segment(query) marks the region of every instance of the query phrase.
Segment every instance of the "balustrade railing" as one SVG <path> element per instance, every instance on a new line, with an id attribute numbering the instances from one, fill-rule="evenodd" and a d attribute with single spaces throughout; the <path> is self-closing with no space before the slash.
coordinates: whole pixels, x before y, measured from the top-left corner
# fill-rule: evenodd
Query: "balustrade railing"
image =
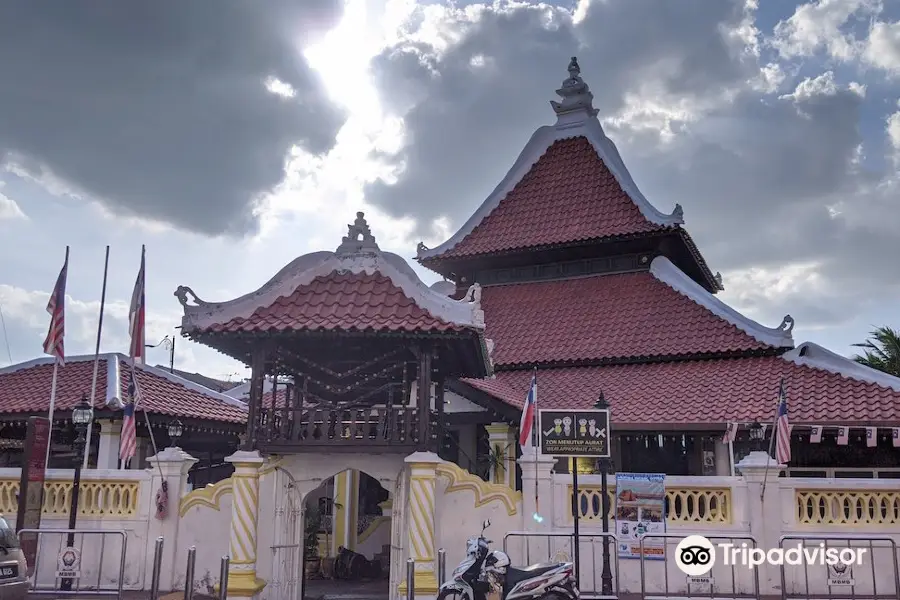
<path id="1" fill-rule="evenodd" d="M 81 480 L 78 509 L 79 516 L 92 517 L 131 518 L 138 514 L 140 490 L 140 481 L 125 481 Z M 64 517 L 68 515 L 71 504 L 72 481 L 49 480 L 44 482 L 44 491 L 42 503 L 42 514 L 47 517 Z M 16 515 L 18 504 L 19 481 L 13 480 L 0 480 L 0 514 Z"/>
<path id="2" fill-rule="evenodd" d="M 419 443 L 420 413 L 416 408 L 401 406 L 382 407 L 357 408 L 323 408 L 313 407 L 300 409 L 272 407 L 260 409 L 257 424 L 257 443 L 263 447 L 357 446 L 392 446 L 408 448 Z M 432 437 L 435 427 L 434 415 L 429 415 L 428 437 Z"/>
<path id="3" fill-rule="evenodd" d="M 667 486 L 665 492 L 665 510 L 667 522 L 673 524 L 728 524 L 732 522 L 732 506 L 731 489 L 724 487 L 699 487 Z M 600 486 L 594 484 L 580 485 L 578 503 L 580 519 L 588 523 L 602 521 L 602 492 Z M 615 484 L 611 481 L 608 487 L 609 508 L 608 519 L 615 520 Z M 568 501 L 570 506 L 573 492 L 572 486 L 568 486 Z"/>
<path id="4" fill-rule="evenodd" d="M 892 490 L 868 490 L 862 489 L 848 490 L 795 489 L 795 504 L 798 523 L 806 525 L 872 525 L 883 526 L 900 524 L 900 491 Z"/>

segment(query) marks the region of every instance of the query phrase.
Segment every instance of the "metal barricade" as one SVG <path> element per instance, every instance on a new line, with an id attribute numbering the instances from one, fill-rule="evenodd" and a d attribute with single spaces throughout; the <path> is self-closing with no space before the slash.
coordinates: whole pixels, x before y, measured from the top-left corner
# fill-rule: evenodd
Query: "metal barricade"
<path id="1" fill-rule="evenodd" d="M 813 597 L 821 599 L 838 598 L 851 598 L 858 600 L 889 598 L 900 600 L 900 565 L 897 544 L 893 538 L 885 535 L 831 534 L 787 534 L 778 539 L 782 557 L 780 571 L 782 598 L 786 600 Z M 795 577 L 788 578 L 786 572 L 790 568 L 796 576 L 796 569 L 802 569 L 803 591 L 795 591 L 797 582 Z M 787 554 L 791 542 L 795 542 L 797 552 L 789 565 Z M 811 566 L 816 572 L 810 580 Z M 816 542 L 814 547 L 806 542 Z"/>
<path id="2" fill-rule="evenodd" d="M 579 535 L 580 562 L 578 587 L 582 598 L 600 600 L 613 600 L 620 596 L 620 581 L 619 562 L 616 550 L 617 537 L 614 532 L 606 533 L 585 533 Z M 543 562 L 574 562 L 575 533 L 561 532 L 523 532 L 508 532 L 503 538 L 503 551 L 510 556 L 511 563 L 526 566 Z M 603 566 L 602 553 L 604 540 L 608 545 L 611 575 L 612 575 L 612 593 L 604 594 L 602 587 Z M 521 554 L 511 552 L 510 543 L 520 539 L 523 546 Z M 586 545 L 589 549 L 589 562 L 585 563 L 585 551 Z"/>
<path id="3" fill-rule="evenodd" d="M 73 596 L 83 595 L 100 596 L 115 596 L 121 599 L 124 583 L 127 546 L 127 533 L 123 530 L 44 529 L 21 529 L 18 533 L 20 537 L 24 534 L 36 536 L 37 549 L 31 582 L 30 593 L 34 595 Z M 47 536 L 58 536 L 59 542 L 55 557 L 59 557 L 66 545 L 66 538 L 72 534 L 75 540 L 73 547 L 77 549 L 80 560 L 77 576 L 73 577 L 67 574 L 66 579 L 74 580 L 73 589 L 60 592 L 59 587 L 63 578 L 58 575 L 57 563 L 48 568 L 45 561 L 41 561 L 41 555 L 54 545 L 45 543 Z M 107 579 L 115 582 L 113 587 L 103 585 L 105 560 L 109 554 L 106 540 L 111 537 L 120 538 L 120 543 L 118 559 L 114 564 L 117 568 L 114 579 Z M 99 551 L 95 550 L 96 546 L 89 546 L 89 553 L 84 552 L 86 536 L 89 541 L 99 537 Z M 96 564 L 96 577 L 91 576 L 87 584 L 85 575 Z M 55 581 L 52 585 L 44 582 Z"/>
<path id="4" fill-rule="evenodd" d="M 446 551 L 443 547 L 438 550 L 438 559 L 437 572 L 438 586 L 443 585 L 446 581 L 447 576 L 446 569 Z"/>
<path id="5" fill-rule="evenodd" d="M 672 556 L 672 560 L 666 560 L 670 545 L 677 545 L 683 539 L 691 535 L 703 536 L 716 547 L 723 541 L 731 542 L 732 548 L 737 542 L 748 549 L 757 547 L 757 541 L 753 535 L 719 535 L 706 532 L 679 532 L 677 533 L 645 533 L 638 538 L 639 550 L 641 599 L 646 600 L 668 600 L 676 598 L 756 599 L 760 598 L 759 574 L 757 568 L 749 569 L 740 564 L 741 572 L 746 574 L 739 579 L 737 575 L 739 566 L 731 557 L 719 560 L 719 552 L 715 552 L 716 558 L 712 568 L 707 575 L 692 577 L 683 573 Z M 663 539 L 662 560 L 651 560 L 662 568 L 664 588 L 660 593 L 648 592 L 647 579 L 648 575 L 645 540 Z M 672 590 L 670 584 L 670 570 L 685 578 L 684 590 Z M 723 568 L 730 573 L 730 587 L 716 585 Z M 746 587 L 747 579 L 750 580 L 751 591 L 743 591 Z M 668 540 L 676 540 L 675 544 L 671 544 Z"/>

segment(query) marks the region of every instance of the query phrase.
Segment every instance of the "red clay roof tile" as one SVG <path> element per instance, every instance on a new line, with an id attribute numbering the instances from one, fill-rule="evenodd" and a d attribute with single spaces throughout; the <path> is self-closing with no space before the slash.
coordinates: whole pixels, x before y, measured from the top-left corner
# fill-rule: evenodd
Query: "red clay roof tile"
<path id="1" fill-rule="evenodd" d="M 235 318 L 223 324 L 216 324 L 206 330 L 212 332 L 327 330 L 340 329 L 362 331 L 456 331 L 464 328 L 438 318 L 419 306 L 388 278 L 378 273 L 333 273 L 318 277 L 308 284 L 299 286 L 288 296 L 281 297 L 268 307 L 258 309 L 247 319 Z"/>
<path id="2" fill-rule="evenodd" d="M 495 209 L 460 242 L 431 260 L 468 256 L 548 245 L 660 231 L 668 228 L 649 222 L 625 192 L 585 136 L 555 141 L 515 187 L 500 202 Z"/>
<path id="3" fill-rule="evenodd" d="M 780 377 L 785 378 L 791 423 L 799 424 L 900 424 L 900 391 L 804 365 L 799 365 L 779 357 L 753 357 L 715 360 L 633 364 L 599 367 L 548 369 L 538 371 L 538 408 L 591 408 L 602 390 L 611 407 L 612 420 L 617 427 L 662 428 L 689 423 L 723 425 L 730 421 L 753 421 L 768 422 L 773 418 Z M 463 381 L 515 407 L 522 406 L 533 373 L 528 370 L 498 372 L 495 379 Z"/>
<path id="4" fill-rule="evenodd" d="M 137 368 L 136 373 L 143 397 L 139 406 L 153 414 L 157 414 L 221 422 L 240 423 L 246 422 L 247 408 L 227 403 L 211 390 L 208 395 L 198 390 L 198 385 L 191 382 L 178 383 L 179 377 L 154 373 L 152 368 Z M 16 369 L 6 368 L 0 375 L 0 414 L 46 414 L 49 409 L 49 404 L 53 367 L 49 360 L 34 365 Z M 68 418 L 70 411 L 80 400 L 84 393 L 90 394 L 93 371 L 93 358 L 84 360 L 68 359 L 66 365 L 58 369 L 55 411 L 62 418 Z M 105 407 L 109 355 L 101 356 L 97 382 L 96 408 L 101 409 Z M 120 398 L 127 398 L 129 365 L 123 359 L 119 365 L 120 381 Z"/>
<path id="5" fill-rule="evenodd" d="M 485 287 L 482 293 L 482 305 L 485 312 L 486 337 L 494 341 L 493 361 L 498 365 L 599 359 L 671 356 L 761 350 L 769 347 L 656 278 L 648 272 L 596 276 L 569 280 L 493 286 Z"/>

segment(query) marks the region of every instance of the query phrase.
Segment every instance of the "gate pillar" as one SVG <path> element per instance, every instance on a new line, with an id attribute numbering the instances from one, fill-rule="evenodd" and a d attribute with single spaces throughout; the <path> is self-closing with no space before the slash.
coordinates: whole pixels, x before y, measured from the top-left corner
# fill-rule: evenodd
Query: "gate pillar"
<path id="1" fill-rule="evenodd" d="M 224 460 L 234 465 L 235 471 L 232 477 L 233 499 L 231 521 L 230 550 L 231 561 L 228 576 L 228 598 L 255 598 L 266 585 L 266 581 L 259 578 L 256 571 L 259 505 L 259 486 L 260 468 L 264 461 L 258 451 L 239 451 Z"/>
<path id="2" fill-rule="evenodd" d="M 408 556 L 415 561 L 415 595 L 417 599 L 435 597 L 439 587 L 436 575 L 435 553 L 435 499 L 436 467 L 442 460 L 433 452 L 417 452 L 404 459 L 410 468 L 410 481 L 408 497 L 407 540 Z M 401 597 L 406 595 L 406 583 L 404 578 L 399 587 Z"/>

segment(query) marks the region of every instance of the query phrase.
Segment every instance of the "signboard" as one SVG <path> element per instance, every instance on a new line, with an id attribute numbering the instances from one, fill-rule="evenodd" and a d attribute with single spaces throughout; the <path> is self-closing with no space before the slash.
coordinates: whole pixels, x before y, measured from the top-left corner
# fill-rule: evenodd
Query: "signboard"
<path id="1" fill-rule="evenodd" d="M 65 547 L 60 552 L 58 556 L 56 577 L 60 578 L 69 579 L 76 579 L 80 577 L 81 558 L 80 551 L 74 547 Z"/>
<path id="2" fill-rule="evenodd" d="M 827 586 L 851 586 L 856 585 L 852 575 L 852 566 L 842 563 L 838 563 L 833 565 L 828 564 L 828 575 Z"/>
<path id="3" fill-rule="evenodd" d="M 44 482 L 46 470 L 47 447 L 50 441 L 51 422 L 45 417 L 29 417 L 24 450 L 24 459 L 19 488 L 16 530 L 29 529 L 40 529 Z M 39 536 L 35 533 L 25 533 L 20 536 L 20 544 L 26 559 L 30 575 L 35 563 Z"/>
<path id="4" fill-rule="evenodd" d="M 618 557 L 623 558 L 641 558 L 640 536 L 647 534 L 658 534 L 666 532 L 665 497 L 665 474 L 616 473 L 616 524 L 618 541 Z M 657 537 L 644 539 L 643 550 L 644 558 L 650 560 L 665 560 L 665 538 Z"/>
<path id="5" fill-rule="evenodd" d="M 596 409 L 563 411 L 553 410 L 539 410 L 540 447 L 542 454 L 563 457 L 610 458 L 609 429 L 609 411 Z"/>

